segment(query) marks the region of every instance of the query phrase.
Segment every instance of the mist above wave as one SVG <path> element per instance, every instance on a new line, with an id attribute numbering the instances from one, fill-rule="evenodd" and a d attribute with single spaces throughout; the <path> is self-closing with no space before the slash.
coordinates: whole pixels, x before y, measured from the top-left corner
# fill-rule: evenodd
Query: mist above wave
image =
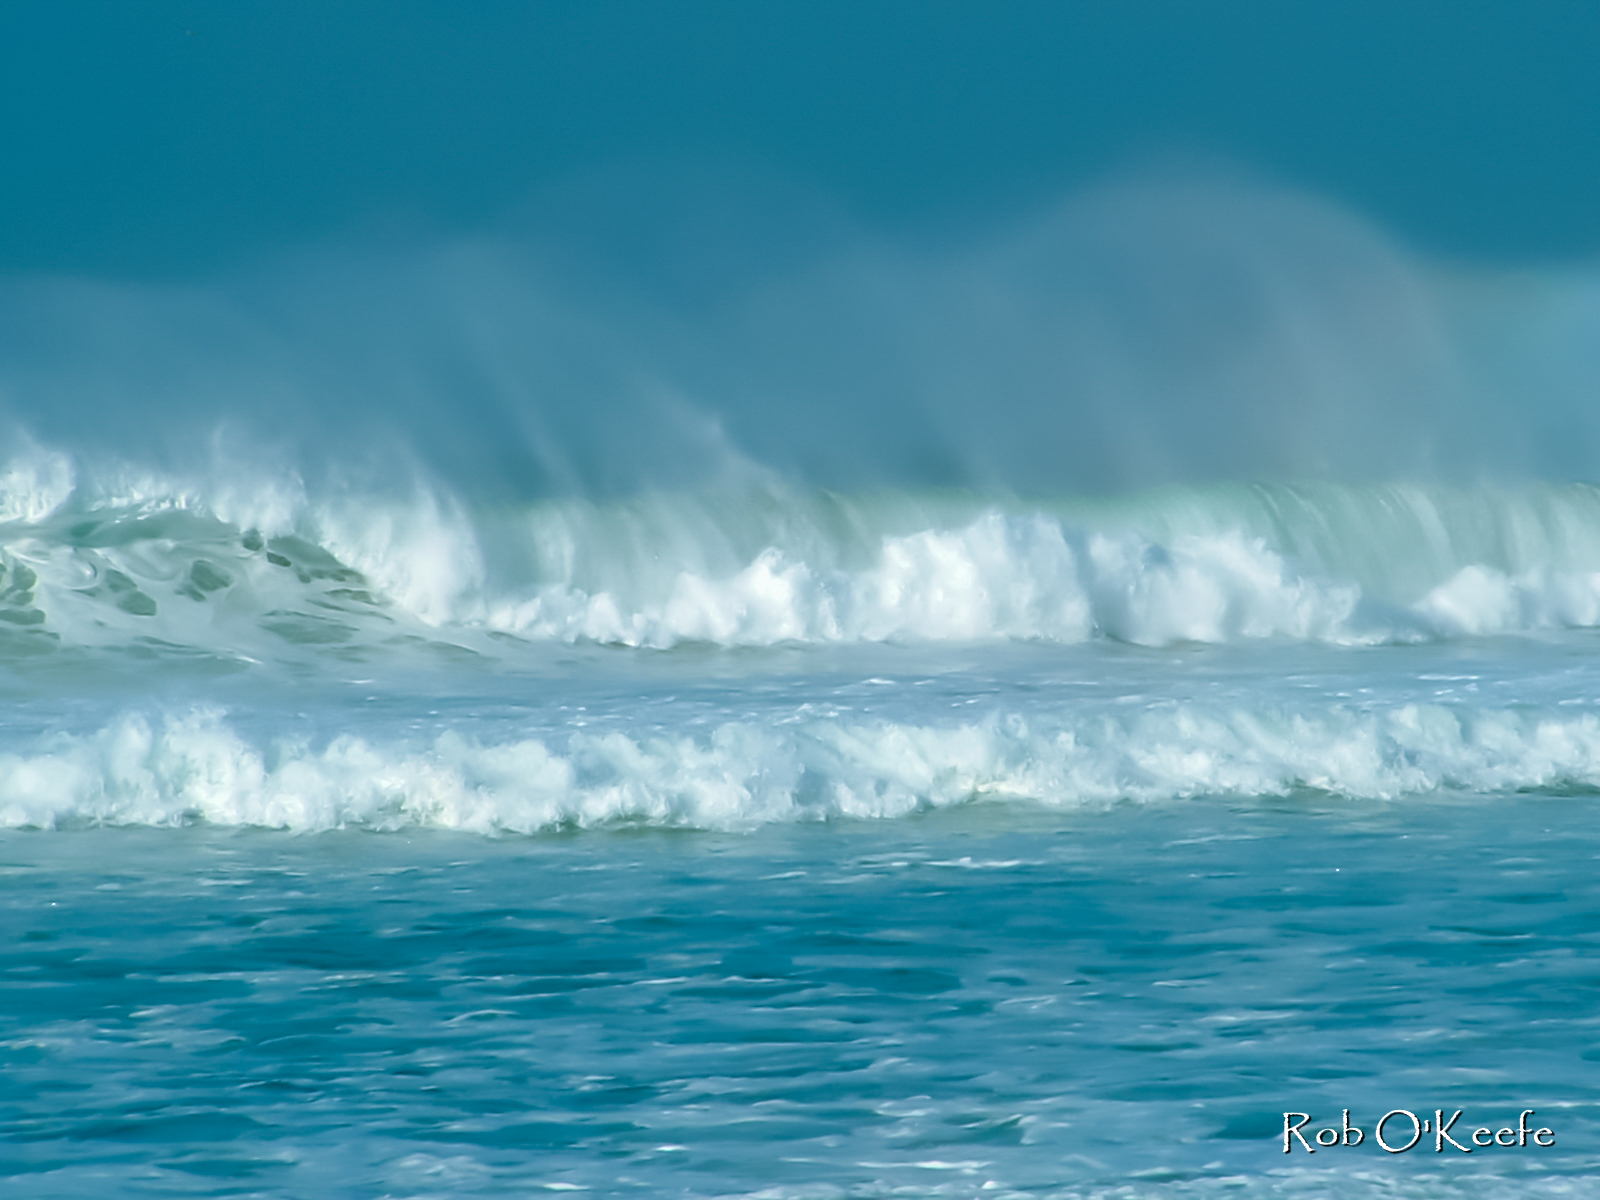
<path id="1" fill-rule="evenodd" d="M 76 454 L 111 455 L 175 475 L 220 459 L 312 485 L 406 492 L 418 474 L 468 502 L 507 502 L 771 484 L 839 490 L 958 488 L 1051 497 L 1220 480 L 1592 478 L 1600 427 L 1588 398 L 1600 373 L 1600 286 L 1581 272 L 1450 272 L 1418 262 L 1358 218 L 1328 201 L 1237 178 L 1167 176 L 1117 181 L 1034 213 L 916 237 L 874 234 L 806 207 L 730 191 L 667 198 L 647 180 L 611 180 L 593 218 L 535 209 L 519 227 L 409 247 L 327 246 L 215 280 L 145 285 L 40 277 L 0 282 L 0 399 L 20 430 Z"/>

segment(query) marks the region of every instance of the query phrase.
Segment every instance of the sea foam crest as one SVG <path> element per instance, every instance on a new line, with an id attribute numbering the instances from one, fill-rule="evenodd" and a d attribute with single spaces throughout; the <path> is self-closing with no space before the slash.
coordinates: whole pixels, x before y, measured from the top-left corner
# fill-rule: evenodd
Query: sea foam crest
<path id="1" fill-rule="evenodd" d="M 522 635 L 662 647 L 686 640 L 742 645 L 797 641 L 965 641 L 1004 638 L 1081 642 L 1098 631 L 1141 645 L 1273 636 L 1351 640 L 1360 637 L 1348 627 L 1361 593 L 1355 586 L 1306 580 L 1261 541 L 1238 534 L 1179 536 L 1165 547 L 1135 535 L 1074 534 L 1046 516 L 1016 517 L 991 511 L 962 528 L 884 537 L 875 562 L 862 570 L 820 569 L 768 547 L 741 571 L 720 580 L 687 570 L 677 575 L 664 599 L 626 611 L 612 592 L 547 586 L 530 599 L 497 605 L 488 614 L 491 627 Z"/>
<path id="2" fill-rule="evenodd" d="M 1561 715 L 1412 704 L 1368 711 L 1332 707 L 1290 713 L 1184 704 L 1115 715 L 998 714 L 979 721 L 944 725 L 827 719 L 802 715 L 773 725 L 738 720 L 681 732 L 574 731 L 485 743 L 449 730 L 424 743 L 378 743 L 345 734 L 320 747 L 301 742 L 254 746 L 213 710 L 158 720 L 131 713 L 87 735 L 58 735 L 27 752 L 0 754 L 0 826 L 45 828 L 83 824 L 177 825 L 191 822 L 310 831 L 350 826 L 389 829 L 423 826 L 491 833 L 624 824 L 735 830 L 773 822 L 901 816 L 915 811 L 981 801 L 1096 808 L 1123 801 L 1157 803 L 1204 795 L 1272 796 L 1308 789 L 1354 798 L 1391 800 L 1448 789 L 1482 793 L 1600 785 L 1600 720 L 1593 714 Z"/>
<path id="3" fill-rule="evenodd" d="M 1092 506 L 1064 501 L 1031 509 L 968 497 L 879 496 L 855 499 L 769 488 L 727 497 L 644 496 L 606 506 L 553 503 L 479 511 L 424 480 L 378 493 L 326 488 L 315 494 L 296 477 L 180 479 L 133 471 L 82 472 L 70 459 L 41 451 L 17 458 L 0 476 L 0 571 L 0 614 L 17 652 L 151 640 L 258 659 L 339 643 L 360 655 L 400 638 L 447 639 L 493 657 L 513 652 L 500 633 L 531 641 L 594 642 L 632 647 L 1034 640 L 1074 643 L 1101 636 L 1143 645 L 1271 639 L 1367 644 L 1600 625 L 1600 492 L 1583 486 L 1530 488 L 1492 498 L 1413 488 L 1270 488 L 1180 492 Z"/>
<path id="4" fill-rule="evenodd" d="M 1463 568 L 1417 603 L 1416 611 L 1442 636 L 1472 636 L 1555 628 L 1585 628 L 1600 624 L 1600 572 L 1567 572 L 1544 569 L 1513 575 L 1475 564 Z"/>
<path id="5" fill-rule="evenodd" d="M 456 503 L 421 486 L 405 501 L 342 500 L 318 505 L 309 518 L 322 547 L 343 563 L 359 572 L 383 594 L 426 624 L 435 626 L 477 615 L 476 600 L 483 583 L 484 570 L 480 549 L 470 524 Z"/>

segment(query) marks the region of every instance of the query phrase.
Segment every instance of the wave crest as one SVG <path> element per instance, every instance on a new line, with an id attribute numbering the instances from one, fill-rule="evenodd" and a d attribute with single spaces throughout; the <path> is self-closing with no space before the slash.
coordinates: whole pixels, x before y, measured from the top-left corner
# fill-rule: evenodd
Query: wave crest
<path id="1" fill-rule="evenodd" d="M 1358 640 L 1348 623 L 1361 593 L 1355 586 L 1306 581 L 1260 541 L 1234 533 L 1216 537 L 1180 536 L 1167 548 L 1135 536 L 1078 535 L 1045 516 L 1014 517 L 991 511 L 959 530 L 929 530 L 883 539 L 876 561 L 861 571 L 821 571 L 769 547 L 744 569 L 720 581 L 687 571 L 678 575 L 663 602 L 624 613 L 612 593 L 546 587 L 533 599 L 495 609 L 488 615 L 491 627 L 526 636 L 662 647 L 688 640 L 739 646 L 782 642 L 975 641 L 1005 638 L 1081 642 L 1100 632 L 1132 643 L 1150 645 L 1272 637 Z"/>
<path id="2" fill-rule="evenodd" d="M 1535 484 L 1491 493 L 1443 489 L 1256 486 L 1177 490 L 1110 501 L 1002 501 L 973 495 L 897 493 L 857 497 L 765 487 L 727 493 L 645 495 L 606 505 L 568 501 L 472 510 L 447 492 L 419 482 L 409 494 L 341 488 L 313 494 L 295 479 L 208 485 L 87 471 L 44 451 L 0 472 L 0 637 L 0 659 L 64 649 L 180 648 L 240 660 L 316 655 L 367 660 L 422 641 L 501 660 L 524 644 L 588 642 L 630 647 L 1041 640 L 1070 644 L 1101 637 L 1147 646 L 1270 639 L 1366 645 L 1600 625 L 1600 488 Z"/>
<path id="3" fill-rule="evenodd" d="M 1600 720 L 1591 713 L 1571 716 L 1413 704 L 1378 710 L 1247 711 L 1185 704 L 1156 707 L 1129 716 L 997 716 L 954 725 L 854 722 L 803 716 L 773 725 L 731 720 L 694 733 L 573 732 L 487 744 L 450 730 L 424 745 L 380 744 L 346 734 L 319 748 L 300 742 L 253 746 L 212 709 L 156 721 L 132 713 L 87 736 L 58 735 L 28 753 L 0 754 L 0 827 L 52 828 L 85 824 L 257 826 L 290 830 L 444 828 L 488 834 L 616 825 L 725 829 L 807 820 L 888 818 L 971 802 L 1025 802 L 1065 808 L 1102 807 L 1120 802 L 1160 803 L 1207 795 L 1262 797 L 1312 790 L 1355 799 L 1390 800 L 1448 790 L 1482 793 L 1600 786 Z"/>

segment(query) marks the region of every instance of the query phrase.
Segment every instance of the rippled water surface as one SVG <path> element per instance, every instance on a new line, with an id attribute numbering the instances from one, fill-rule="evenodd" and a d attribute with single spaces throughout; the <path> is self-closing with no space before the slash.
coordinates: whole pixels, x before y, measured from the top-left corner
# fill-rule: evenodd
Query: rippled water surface
<path id="1" fill-rule="evenodd" d="M 1596 1186 L 1595 991 L 1600 912 L 1592 797 L 1531 794 L 1387 804 L 1298 795 L 1271 802 L 1205 800 L 1068 814 L 981 805 L 899 821 L 768 827 L 749 834 L 613 830 L 533 838 L 193 829 L 7 834 L 3 842 L 3 1128 L 6 1195 L 465 1196 L 582 1189 L 589 1195 L 1325 1195 L 1567 1195 Z M 1371 1146 L 1284 1158 L 1278 1136 L 1286 1108 L 1336 1120 L 1343 1107 L 1368 1123 L 1388 1108 L 1465 1110 L 1464 1123 L 1503 1125 L 1526 1107 L 1557 1132 L 1554 1148 L 1388 1156 Z"/>

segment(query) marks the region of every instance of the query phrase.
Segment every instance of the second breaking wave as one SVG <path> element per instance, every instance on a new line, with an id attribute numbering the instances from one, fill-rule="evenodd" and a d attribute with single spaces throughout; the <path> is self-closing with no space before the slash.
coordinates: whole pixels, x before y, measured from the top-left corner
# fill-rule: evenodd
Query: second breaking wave
<path id="1" fill-rule="evenodd" d="M 1392 800 L 1438 792 L 1591 791 L 1600 784 L 1600 722 L 1593 713 L 1526 712 L 1432 704 L 1249 711 L 1212 705 L 1166 703 L 1132 713 L 999 714 L 958 724 L 905 723 L 797 713 L 778 723 L 735 720 L 679 732 L 573 731 L 487 743 L 451 729 L 417 745 L 342 735 L 319 747 L 293 739 L 257 745 L 213 709 L 157 720 L 130 713 L 89 734 L 53 736 L 30 750 L 0 755 L 0 827 L 215 824 L 296 830 L 442 828 L 488 834 L 602 826 L 739 829 L 779 822 L 897 817 L 974 802 L 1025 803 L 1080 810 L 1208 796 L 1255 798 L 1313 792 L 1351 799 Z"/>

